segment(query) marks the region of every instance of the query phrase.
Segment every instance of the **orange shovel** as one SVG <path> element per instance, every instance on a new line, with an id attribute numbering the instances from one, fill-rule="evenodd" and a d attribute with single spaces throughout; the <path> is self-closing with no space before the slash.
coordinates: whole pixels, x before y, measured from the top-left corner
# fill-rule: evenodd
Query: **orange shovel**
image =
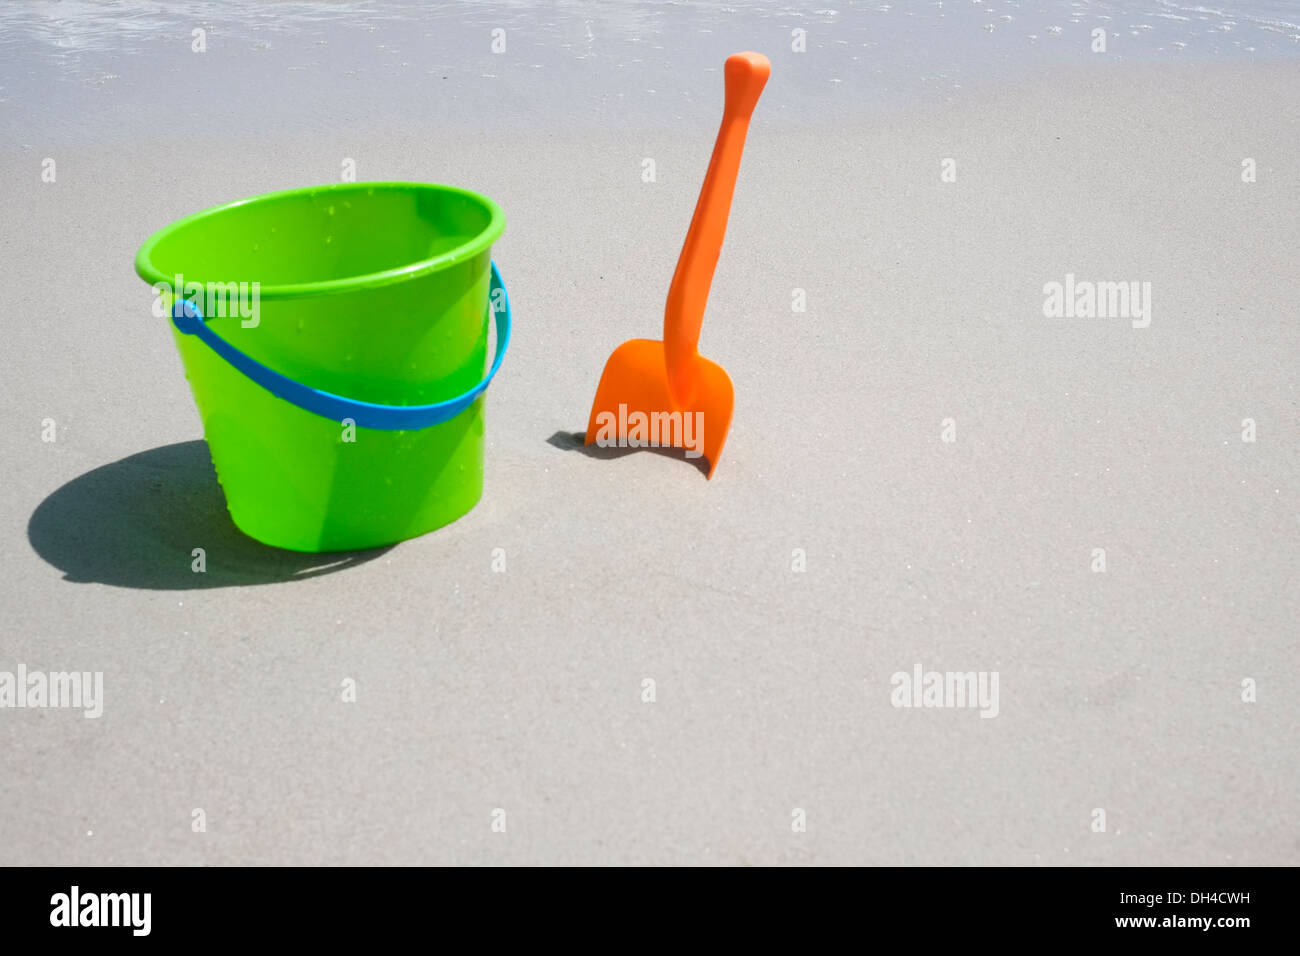
<path id="1" fill-rule="evenodd" d="M 665 310 L 664 341 L 636 339 L 621 344 L 608 359 L 598 386 L 586 435 L 585 443 L 670 446 L 686 448 L 687 457 L 706 457 L 710 479 L 726 440 L 734 405 L 734 388 L 724 368 L 698 354 L 698 340 L 710 286 L 725 235 L 726 225 L 750 117 L 769 75 L 771 63 L 759 53 L 745 52 L 730 56 L 725 62 L 725 105 L 723 119 L 689 229 L 670 287 Z"/>

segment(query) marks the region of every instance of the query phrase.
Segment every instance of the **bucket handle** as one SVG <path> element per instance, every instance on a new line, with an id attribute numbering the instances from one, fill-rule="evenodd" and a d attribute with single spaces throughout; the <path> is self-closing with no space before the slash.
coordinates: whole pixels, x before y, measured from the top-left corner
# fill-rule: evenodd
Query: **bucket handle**
<path id="1" fill-rule="evenodd" d="M 497 265 L 492 261 L 488 308 L 495 313 L 497 340 L 493 363 L 483 379 L 469 390 L 453 398 L 432 404 L 403 406 L 377 404 L 349 398 L 313 388 L 277 372 L 236 348 L 210 328 L 196 305 L 188 300 L 179 300 L 173 307 L 173 323 L 180 332 L 195 335 L 244 376 L 279 398 L 316 415 L 339 422 L 349 418 L 359 427 L 390 431 L 419 429 L 443 423 L 461 413 L 483 393 L 501 365 L 511 335 L 511 313 L 508 296 Z M 493 302 L 499 289 L 503 308 L 497 310 Z"/>

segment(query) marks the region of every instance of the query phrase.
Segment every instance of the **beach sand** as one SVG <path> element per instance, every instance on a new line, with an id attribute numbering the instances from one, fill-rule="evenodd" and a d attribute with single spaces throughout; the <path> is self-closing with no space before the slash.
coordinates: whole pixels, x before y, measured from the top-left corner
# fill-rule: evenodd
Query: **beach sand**
<path id="1" fill-rule="evenodd" d="M 1 155 L 5 428 L 0 433 L 4 667 L 104 672 L 103 717 L 56 710 L 0 713 L 0 844 L 6 864 L 464 863 L 1300 864 L 1296 622 L 1300 191 L 1295 63 L 1079 64 L 864 112 L 855 122 L 756 112 L 700 345 L 736 382 L 735 423 L 714 480 L 665 453 L 586 454 L 577 443 L 606 356 L 627 337 L 659 337 L 665 295 L 712 143 L 714 123 L 536 130 L 342 127 L 289 136 L 163 122 L 82 143 L 73 132 L 13 145 Z M 487 486 L 481 505 L 453 526 L 384 551 L 340 559 L 268 551 L 240 536 L 225 514 L 178 357 L 130 263 L 148 234 L 183 214 L 260 191 L 337 180 L 340 158 L 356 158 L 359 178 L 445 181 L 486 192 L 507 210 L 507 233 L 494 249 L 515 306 L 515 340 L 487 399 Z M 891 676 L 925 670 L 998 672 L 999 712 L 893 707 Z M 1151 319 L 1044 317 L 1044 284 L 1077 280 L 1150 282 Z M 43 156 L 58 157 L 57 183 L 39 183 Z M 207 574 L 190 572 L 193 547 L 206 548 Z M 640 180 L 645 157 L 656 160 L 657 182 Z"/>

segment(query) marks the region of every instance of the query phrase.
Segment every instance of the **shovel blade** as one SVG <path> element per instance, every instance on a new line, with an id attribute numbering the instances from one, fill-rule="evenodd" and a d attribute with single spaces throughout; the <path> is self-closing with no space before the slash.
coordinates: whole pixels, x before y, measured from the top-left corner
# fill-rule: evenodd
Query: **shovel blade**
<path id="1" fill-rule="evenodd" d="M 670 390 L 663 341 L 638 339 L 625 342 L 614 351 L 607 362 L 598 386 L 584 443 L 615 444 L 621 447 L 643 447 L 652 444 L 684 448 L 689 458 L 703 456 L 708 464 L 707 474 L 710 479 L 721 454 L 729 430 L 734 404 L 734 390 L 730 377 L 721 366 L 698 355 L 694 357 L 693 392 L 684 403 L 675 401 Z"/>

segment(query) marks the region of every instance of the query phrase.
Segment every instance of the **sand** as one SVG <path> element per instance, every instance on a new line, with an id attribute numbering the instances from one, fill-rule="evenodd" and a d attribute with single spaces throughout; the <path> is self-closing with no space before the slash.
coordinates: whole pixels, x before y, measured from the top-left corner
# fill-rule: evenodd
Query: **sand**
<path id="1" fill-rule="evenodd" d="M 103 671 L 103 716 L 53 709 L 0 710 L 0 861 L 10 864 L 491 863 L 1256 864 L 1300 864 L 1297 680 L 1297 218 L 1300 78 L 1291 63 L 1151 63 L 1109 61 L 864 109 L 855 123 L 757 111 L 700 345 L 736 382 L 735 424 L 714 480 L 664 453 L 586 454 L 576 444 L 604 358 L 624 338 L 659 335 L 665 294 L 715 131 L 692 123 L 535 131 L 323 128 L 308 137 L 197 125 L 12 143 L 1 155 L 5 428 L 0 433 L 1 669 Z M 488 399 L 487 489 L 479 507 L 455 525 L 387 550 L 338 560 L 269 551 L 241 537 L 225 515 L 180 364 L 130 261 L 147 234 L 184 213 L 263 190 L 335 180 L 342 156 L 357 158 L 360 178 L 449 181 L 493 195 L 510 219 L 496 253 L 516 308 L 516 339 Z M 891 675 L 923 670 L 998 673 L 999 712 L 894 707 Z M 1067 279 L 1151 283 L 1151 318 L 1045 318 L 1043 285 Z M 39 183 L 43 156 L 58 157 L 57 183 Z M 207 549 L 207 573 L 190 571 L 193 547 Z M 643 158 L 656 159 L 657 182 L 640 181 Z"/>

